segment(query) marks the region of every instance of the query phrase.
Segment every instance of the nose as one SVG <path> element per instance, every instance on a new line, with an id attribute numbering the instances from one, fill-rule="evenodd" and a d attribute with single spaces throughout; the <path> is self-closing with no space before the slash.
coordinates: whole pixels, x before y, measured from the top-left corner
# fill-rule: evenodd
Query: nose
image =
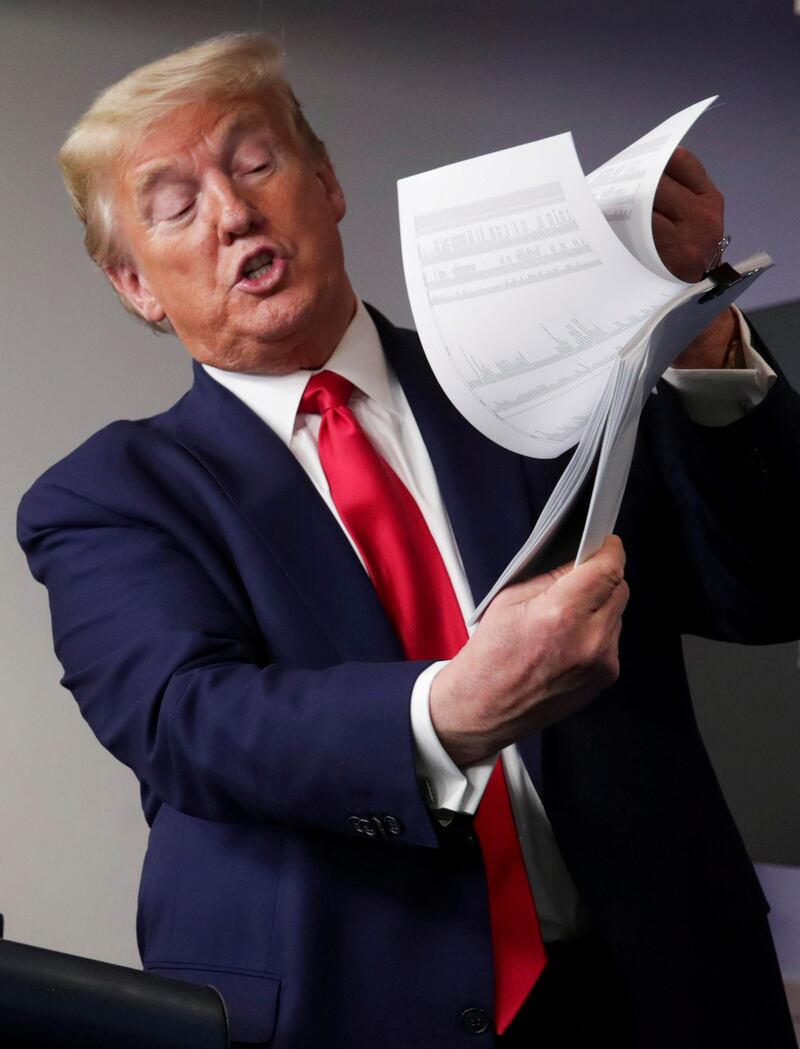
<path id="1" fill-rule="evenodd" d="M 221 243 L 228 245 L 237 237 L 242 236 L 263 225 L 264 219 L 256 205 L 242 194 L 229 178 L 223 176 L 214 181 L 213 192 L 216 199 L 217 233 Z"/>

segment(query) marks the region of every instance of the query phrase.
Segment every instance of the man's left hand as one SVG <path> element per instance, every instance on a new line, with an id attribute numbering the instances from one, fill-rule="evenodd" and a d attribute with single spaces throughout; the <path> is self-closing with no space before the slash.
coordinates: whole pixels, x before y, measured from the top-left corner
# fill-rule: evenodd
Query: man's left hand
<path id="1" fill-rule="evenodd" d="M 724 199 L 698 159 L 687 149 L 679 147 L 670 158 L 656 190 L 652 225 L 655 244 L 662 262 L 679 279 L 692 283 L 699 281 L 714 260 L 724 229 Z M 730 311 L 726 311 L 678 356 L 673 365 L 678 368 L 720 368 L 726 359 L 730 342 L 735 334 L 735 320 Z"/>
<path id="2" fill-rule="evenodd" d="M 707 174 L 699 160 L 685 148 L 679 147 L 670 158 L 656 190 L 652 224 L 655 244 L 662 262 L 672 274 L 682 280 L 692 283 L 699 281 L 714 259 L 724 228 L 724 198 Z"/>

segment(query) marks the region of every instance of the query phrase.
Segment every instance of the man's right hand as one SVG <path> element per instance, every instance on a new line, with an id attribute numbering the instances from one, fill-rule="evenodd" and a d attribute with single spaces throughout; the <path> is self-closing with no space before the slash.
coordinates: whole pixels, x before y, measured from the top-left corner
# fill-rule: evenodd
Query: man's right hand
<path id="1" fill-rule="evenodd" d="M 490 604 L 473 636 L 433 681 L 430 696 L 431 721 L 440 741 L 456 764 L 462 766 L 478 761 L 582 708 L 619 677 L 618 648 L 622 614 L 630 594 L 624 578 L 625 553 L 621 541 L 612 535 L 594 556 L 575 569 L 571 564 L 505 589 Z"/>

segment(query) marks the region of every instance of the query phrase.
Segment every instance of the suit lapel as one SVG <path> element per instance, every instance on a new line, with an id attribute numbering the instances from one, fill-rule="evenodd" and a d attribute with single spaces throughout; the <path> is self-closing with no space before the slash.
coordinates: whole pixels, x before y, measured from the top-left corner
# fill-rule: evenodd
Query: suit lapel
<path id="1" fill-rule="evenodd" d="M 368 577 L 337 522 L 288 448 L 252 411 L 195 363 L 193 388 L 174 409 L 177 436 L 201 460 L 280 565 L 343 660 L 403 660 L 403 651 Z"/>

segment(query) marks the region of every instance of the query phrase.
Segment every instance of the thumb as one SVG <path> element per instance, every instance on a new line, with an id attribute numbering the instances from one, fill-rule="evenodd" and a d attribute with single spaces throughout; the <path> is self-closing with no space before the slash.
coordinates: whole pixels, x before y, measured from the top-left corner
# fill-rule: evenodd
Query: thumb
<path id="1" fill-rule="evenodd" d="M 507 590 L 515 601 L 525 601 L 533 599 L 541 595 L 551 588 L 561 577 L 569 573 L 573 567 L 573 561 L 543 573 L 523 582 L 514 585 Z"/>
<path id="2" fill-rule="evenodd" d="M 617 536 L 609 536 L 605 541 L 601 549 L 566 576 L 558 580 L 558 589 L 561 599 L 572 605 L 578 613 L 591 613 L 604 605 L 624 579 L 625 557 L 624 550 Z"/>

